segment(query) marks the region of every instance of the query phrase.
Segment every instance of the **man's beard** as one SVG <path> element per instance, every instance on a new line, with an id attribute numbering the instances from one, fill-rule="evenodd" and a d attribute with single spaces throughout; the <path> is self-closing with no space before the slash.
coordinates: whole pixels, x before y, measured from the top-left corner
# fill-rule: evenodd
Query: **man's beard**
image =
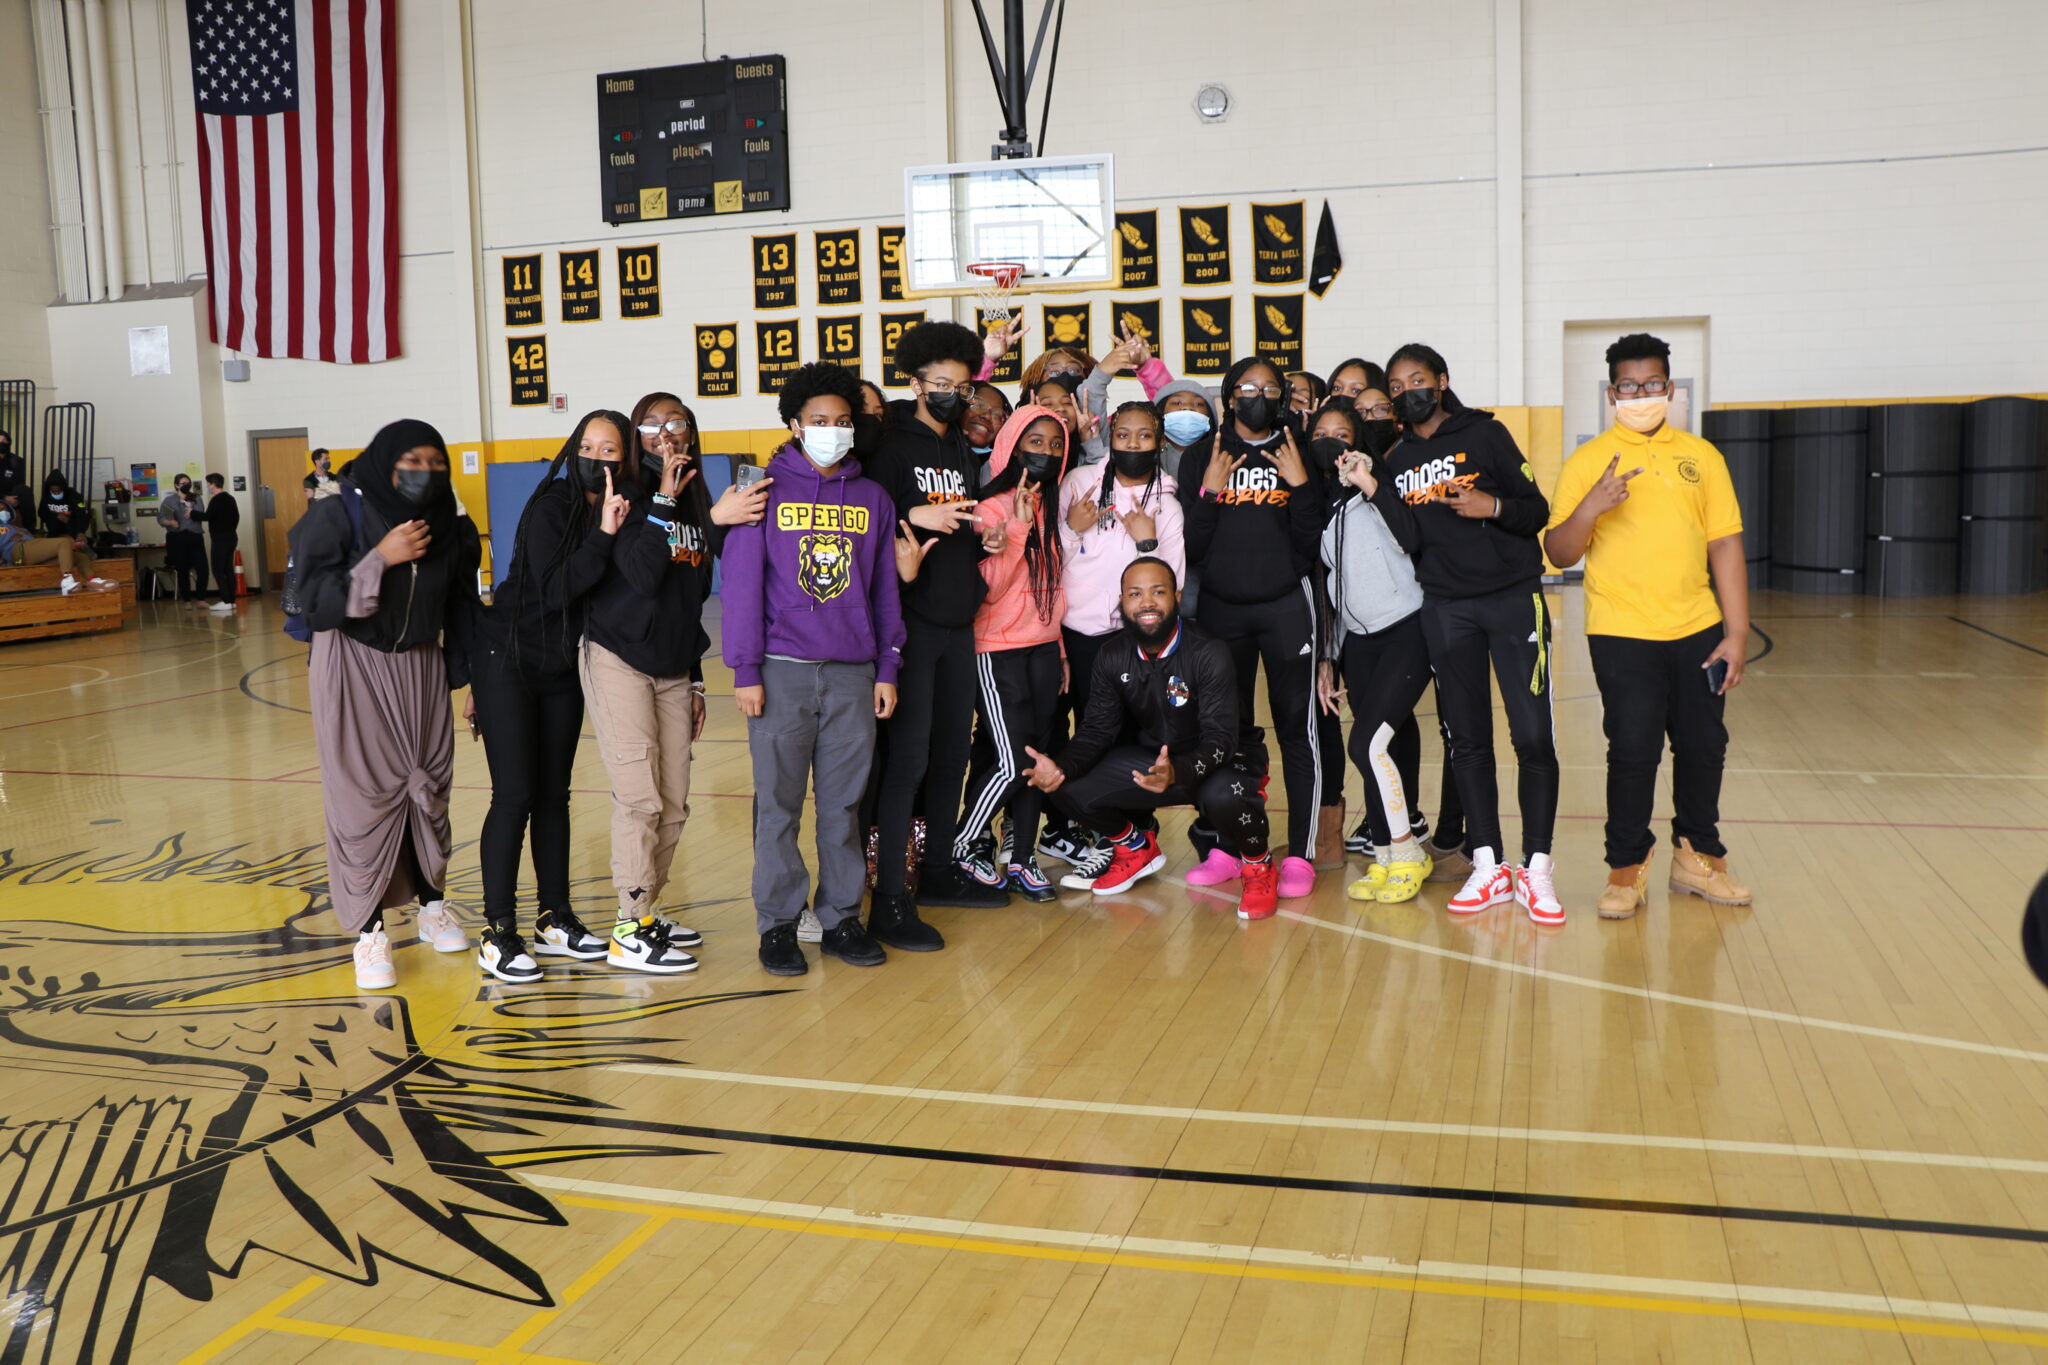
<path id="1" fill-rule="evenodd" d="M 1149 631 L 1128 615 L 1123 616 L 1124 629 L 1144 648 L 1157 649 L 1169 641 L 1178 624 L 1177 612 L 1164 615 L 1156 629 Z"/>

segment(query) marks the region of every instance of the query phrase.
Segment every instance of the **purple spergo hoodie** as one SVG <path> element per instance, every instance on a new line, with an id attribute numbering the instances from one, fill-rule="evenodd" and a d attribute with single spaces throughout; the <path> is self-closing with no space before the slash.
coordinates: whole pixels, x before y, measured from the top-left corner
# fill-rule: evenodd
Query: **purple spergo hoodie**
<path id="1" fill-rule="evenodd" d="M 831 471 L 821 472 L 791 443 L 771 458 L 769 499 L 762 523 L 730 529 L 722 557 L 723 653 L 739 687 L 760 685 L 762 660 L 769 655 L 807 661 L 874 663 L 877 683 L 895 683 L 907 634 L 901 618 L 894 544 L 897 527 L 894 503 L 880 484 L 861 476 L 860 464 L 850 455 Z"/>

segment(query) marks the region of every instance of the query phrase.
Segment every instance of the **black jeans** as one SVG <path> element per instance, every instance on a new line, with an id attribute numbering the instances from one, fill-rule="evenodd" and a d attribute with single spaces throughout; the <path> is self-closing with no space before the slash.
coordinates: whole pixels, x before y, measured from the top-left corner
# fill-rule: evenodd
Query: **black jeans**
<path id="1" fill-rule="evenodd" d="M 1420 732 L 1413 713 L 1431 677 L 1419 612 L 1371 634 L 1347 633 L 1342 644 L 1342 675 L 1354 721 L 1349 746 L 1349 754 L 1363 776 L 1373 844 L 1383 847 L 1413 831 L 1419 790 Z"/>
<path id="2" fill-rule="evenodd" d="M 235 579 L 234 558 L 238 548 L 238 537 L 236 533 L 220 534 L 215 532 L 210 539 L 210 552 L 215 594 L 225 601 L 235 597 Z"/>
<path id="3" fill-rule="evenodd" d="M 177 586 L 176 597 L 181 602 L 191 600 L 205 592 L 207 575 L 203 534 L 184 530 L 166 532 L 164 566 L 174 573 Z"/>
<path id="4" fill-rule="evenodd" d="M 1315 695 L 1316 661 L 1313 645 L 1315 633 L 1308 586 L 1305 582 L 1296 593 L 1270 603 L 1247 605 L 1227 602 L 1211 592 L 1203 597 L 1199 624 L 1229 646 L 1235 665 L 1243 723 L 1249 724 L 1255 709 L 1257 671 L 1264 659 L 1273 737 L 1279 749 L 1288 804 L 1288 837 L 1290 856 L 1311 858 L 1323 786 L 1319 708 Z"/>
<path id="5" fill-rule="evenodd" d="M 925 863 L 942 865 L 950 859 L 972 737 L 976 693 L 976 655 L 972 626 L 941 627 L 911 616 L 897 684 L 898 703 L 892 718 L 883 725 L 881 776 L 875 810 L 878 849 L 876 894 L 883 897 L 901 895 L 906 891 L 907 869 L 901 856 L 885 856 L 880 851 L 906 849 L 920 792 L 926 824 Z"/>
<path id="6" fill-rule="evenodd" d="M 1603 703 L 1603 721 L 1608 743 L 1606 857 L 1611 868 L 1631 867 L 1646 860 L 1655 844 L 1651 823 L 1656 777 L 1666 737 L 1670 739 L 1673 768 L 1673 841 L 1685 837 L 1700 854 L 1719 857 L 1727 853 L 1718 836 L 1718 805 L 1726 753 L 1725 698 L 1708 688 L 1703 664 L 1726 634 L 1721 624 L 1677 640 L 1659 641 L 1604 635 L 1587 637 L 1594 673 Z"/>
<path id="7" fill-rule="evenodd" d="M 491 802 L 483 826 L 479 849 L 487 919 L 515 919 L 520 849 L 530 823 L 532 833 L 531 856 L 540 909 L 569 908 L 570 787 L 572 767 L 584 717 L 584 697 L 573 673 L 560 687 L 537 688 L 527 683 L 499 650 L 479 650 L 471 683 L 492 784 Z"/>
<path id="8" fill-rule="evenodd" d="M 1135 816 L 1169 806 L 1194 805 L 1202 822 L 1216 831 L 1223 849 L 1238 857 L 1259 857 L 1268 851 L 1269 821 L 1261 791 L 1267 770 L 1263 750 L 1239 755 L 1192 788 L 1174 785 L 1159 794 L 1138 786 L 1131 774 L 1150 768 L 1158 752 L 1132 746 L 1111 749 L 1089 772 L 1071 777 L 1052 795 L 1056 806 L 1080 823 L 1100 833 L 1113 836 L 1122 832 Z"/>
<path id="9" fill-rule="evenodd" d="M 1024 752 L 1027 745 L 1047 753 L 1054 743 L 1062 657 L 1059 642 L 1049 642 L 1021 648 L 986 652 L 977 657 L 977 674 L 983 724 L 992 746 L 993 762 L 974 771 L 967 785 L 965 805 L 953 851 L 956 861 L 968 857 L 971 839 L 986 829 L 997 811 L 1007 809 L 1015 832 L 1013 856 L 1019 863 L 1034 856 L 1044 794 L 1025 782 L 1023 774 L 1033 760 Z"/>
<path id="10" fill-rule="evenodd" d="M 1559 773 L 1551 715 L 1550 621 L 1539 583 L 1532 579 L 1528 585 L 1476 598 L 1448 599 L 1426 598 L 1421 617 L 1437 688 L 1440 714 L 1449 732 L 1458 791 L 1465 809 L 1467 849 L 1489 848 L 1505 863 L 1494 756 L 1491 671 L 1497 675 L 1518 765 L 1524 858 L 1550 851 L 1558 803 Z"/>

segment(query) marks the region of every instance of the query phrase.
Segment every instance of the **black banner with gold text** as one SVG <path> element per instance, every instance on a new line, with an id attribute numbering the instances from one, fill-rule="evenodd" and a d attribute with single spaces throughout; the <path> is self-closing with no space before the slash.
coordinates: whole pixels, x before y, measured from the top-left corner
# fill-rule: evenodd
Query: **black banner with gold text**
<path id="1" fill-rule="evenodd" d="M 562 322 L 577 323 L 601 320 L 600 253 L 597 249 L 559 252 L 559 276 Z"/>
<path id="2" fill-rule="evenodd" d="M 1296 294 L 1254 295 L 1254 351 L 1259 357 L 1273 364 L 1284 374 L 1302 370 L 1304 353 L 1304 295 Z"/>
<path id="3" fill-rule="evenodd" d="M 834 307 L 859 304 L 862 300 L 860 269 L 860 229 L 814 232 L 819 307 Z"/>
<path id="4" fill-rule="evenodd" d="M 1228 296 L 1207 298 L 1186 298 L 1182 299 L 1184 359 L 1182 369 L 1183 375 L 1221 375 L 1227 371 L 1232 361 L 1232 299 Z"/>
<path id="5" fill-rule="evenodd" d="M 701 398 L 738 396 L 739 390 L 737 352 L 737 323 L 699 324 L 696 328 L 697 383 L 696 394 Z"/>
<path id="6" fill-rule="evenodd" d="M 1144 290 L 1160 288 L 1158 257 L 1158 210 L 1118 212 L 1116 219 L 1118 238 L 1118 256 L 1121 274 L 1119 288 L 1127 290 Z"/>
<path id="7" fill-rule="evenodd" d="M 927 314 L 922 311 L 880 313 L 880 331 L 881 355 L 884 368 L 883 385 L 890 388 L 908 387 L 911 377 L 896 366 L 894 357 L 903 333 L 909 328 L 927 320 Z"/>
<path id="8" fill-rule="evenodd" d="M 629 319 L 658 317 L 661 313 L 659 266 L 659 245 L 652 244 L 641 246 L 622 246 L 618 248 L 620 303 L 620 317 Z"/>
<path id="9" fill-rule="evenodd" d="M 538 326 L 544 324 L 543 295 L 539 280 L 542 256 L 536 254 L 502 258 L 504 305 L 504 325 L 509 328 Z"/>
<path id="10" fill-rule="evenodd" d="M 1145 340 L 1157 356 L 1160 352 L 1161 303 L 1157 299 L 1142 301 L 1110 301 L 1113 340 L 1119 345 L 1126 333 L 1134 333 Z"/>
<path id="11" fill-rule="evenodd" d="M 1231 271 L 1228 204 L 1203 207 L 1184 207 L 1179 210 L 1182 256 L 1183 285 L 1190 287 L 1212 287 L 1231 283 Z"/>
<path id="12" fill-rule="evenodd" d="M 1056 347 L 1070 349 L 1083 354 L 1093 355 L 1092 338 L 1092 303 L 1086 299 L 1063 303 L 1047 303 L 1042 306 L 1042 323 L 1041 342 L 1044 347 Z"/>
<path id="13" fill-rule="evenodd" d="M 783 383 L 800 366 L 799 323 L 792 319 L 783 321 L 760 321 L 756 322 L 757 338 L 757 393 L 763 396 L 775 396 L 780 393 Z"/>
<path id="14" fill-rule="evenodd" d="M 798 304 L 798 275 L 796 261 L 796 234 L 758 235 L 752 238 L 754 285 L 754 305 L 757 310 L 792 308 Z"/>
<path id="15" fill-rule="evenodd" d="M 988 377 L 989 382 L 1000 384 L 1010 384 L 1019 381 L 1022 371 L 1021 346 L 1014 346 L 1006 352 Z M 980 317 L 977 312 L 978 326 L 984 338 L 1008 325 L 1008 319 L 991 320 Z"/>
<path id="16" fill-rule="evenodd" d="M 817 327 L 819 360 L 840 365 L 857 373 L 861 365 L 861 315 L 834 317 L 820 316 L 816 319 Z"/>
<path id="17" fill-rule="evenodd" d="M 904 299 L 903 280 L 904 227 L 897 225 L 877 227 L 877 251 L 879 263 L 879 302 L 899 302 Z"/>
<path id="18" fill-rule="evenodd" d="M 515 406 L 545 406 L 549 400 L 546 337 L 537 335 L 507 337 L 508 350 L 510 405 Z"/>
<path id="19" fill-rule="evenodd" d="M 1261 285 L 1298 284 L 1305 278 L 1304 201 L 1288 203 L 1251 205 L 1254 251 L 1254 283 Z"/>

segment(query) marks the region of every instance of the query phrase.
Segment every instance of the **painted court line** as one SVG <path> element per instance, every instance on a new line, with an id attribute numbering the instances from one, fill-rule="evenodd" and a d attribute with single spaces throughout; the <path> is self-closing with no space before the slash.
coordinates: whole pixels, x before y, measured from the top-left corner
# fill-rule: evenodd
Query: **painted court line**
<path id="1" fill-rule="evenodd" d="M 1968 1155 L 1634 1134 L 1401 1121 L 1061 1099 L 990 1092 L 950 1090 L 708 1070 L 684 1066 L 617 1064 L 605 1069 L 615 1072 L 672 1079 L 1019 1108 L 1178 1120 L 1510 1141 L 1595 1145 L 1911 1165 L 2048 1175 L 2048 1161 Z"/>
<path id="2" fill-rule="evenodd" d="M 873 1230 L 908 1244 L 1029 1256 L 1028 1246 L 1059 1248 L 1070 1254 L 1057 1259 L 1393 1289 L 1404 1292 L 1484 1296 L 1717 1316 L 1730 1312 L 1678 1301 L 1678 1297 L 1739 1305 L 1737 1316 L 1916 1334 L 1973 1336 L 1988 1329 L 2048 1328 L 2048 1313 L 2031 1310 L 1812 1290 L 1433 1261 L 1403 1263 L 1387 1257 L 1326 1254 L 1302 1250 L 1148 1238 L 877 1212 L 531 1174 L 523 1177 L 535 1186 L 588 1197 L 638 1201 L 642 1212 L 648 1205 L 693 1208 L 730 1216 L 713 1220 L 824 1233 L 831 1229 L 804 1226 L 821 1223 Z M 1968 1325 L 1964 1331 L 1922 1327 L 1896 1320 L 1901 1316 Z M 2048 1345 L 2048 1337 L 1986 1334 L 1992 1339 Z M 1785 1309 L 1830 1310 L 1830 1316 L 1788 1314 Z M 1429 1280 L 1479 1282 L 1483 1290 L 1468 1284 L 1430 1284 Z"/>

